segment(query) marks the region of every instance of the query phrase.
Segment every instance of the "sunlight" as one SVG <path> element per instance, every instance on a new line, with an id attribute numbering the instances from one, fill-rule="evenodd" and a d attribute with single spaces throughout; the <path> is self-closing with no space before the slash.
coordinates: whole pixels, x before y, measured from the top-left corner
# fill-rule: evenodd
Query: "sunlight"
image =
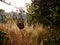
<path id="1" fill-rule="evenodd" d="M 4 9 L 6 11 L 4 12 L 9 12 L 13 11 L 16 12 L 16 9 L 13 7 L 4 3 L 0 1 L 0 9 Z"/>
<path id="2" fill-rule="evenodd" d="M 6 5 L 8 4 L 3 4 L 3 2 L 0 2 L 0 9 L 3 9 L 7 12 L 15 11 L 16 13 L 16 8 L 14 7 L 20 7 L 24 8 L 26 5 L 24 4 L 29 3 L 31 3 L 31 0 L 5 0 L 5 2 L 10 3 L 12 3 L 10 4 L 14 6 Z"/>
<path id="3" fill-rule="evenodd" d="M 16 0 L 10 3 L 13 5 L 19 7 L 24 7 L 26 2 L 23 0 L 19 1 L 21 0 L 16 1 L 18 0 Z"/>

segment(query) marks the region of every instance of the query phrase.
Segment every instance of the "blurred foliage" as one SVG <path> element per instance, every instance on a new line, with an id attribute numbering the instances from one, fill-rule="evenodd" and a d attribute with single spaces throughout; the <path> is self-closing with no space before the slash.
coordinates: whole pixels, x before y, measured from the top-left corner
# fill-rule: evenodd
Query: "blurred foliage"
<path id="1" fill-rule="evenodd" d="M 37 22 L 40 24 L 41 24 L 41 23 L 45 25 L 43 26 L 47 26 L 49 32 L 48 33 L 46 39 L 49 41 L 45 42 L 47 41 L 44 42 L 49 43 L 44 45 L 60 45 L 59 41 L 60 43 L 59 39 L 60 41 L 60 0 L 35 0 L 31 2 L 33 3 L 30 5 L 28 5 L 28 10 L 27 8 L 28 12 L 28 15 L 27 13 L 29 20 L 30 18 L 30 24 L 32 24 L 33 22 L 33 24 Z M 46 36 L 46 35 L 45 34 L 45 36 Z"/>
<path id="2" fill-rule="evenodd" d="M 0 8 L 0 12 L 5 12 L 5 10 L 1 9 Z"/>
<path id="3" fill-rule="evenodd" d="M 28 12 L 28 15 L 32 15 L 31 16 L 32 19 L 30 19 L 34 21 L 35 20 L 39 23 L 43 23 L 44 25 L 48 25 L 52 26 L 50 27 L 55 26 L 53 27 L 58 26 L 60 25 L 60 5 L 59 7 L 60 3 L 59 4 L 60 0 L 34 0 L 31 5 L 27 4 L 28 10 L 27 8 Z M 30 18 L 30 17 L 29 16 L 29 18 Z"/>
<path id="4" fill-rule="evenodd" d="M 0 32 L 0 45 L 7 45 L 9 38 L 7 37 L 5 32 L 1 31 Z"/>
<path id="5" fill-rule="evenodd" d="M 6 11 L 2 9 L 0 9 L 0 19 L 1 21 L 0 22 L 5 22 L 6 18 L 6 16 L 2 14 Z"/>

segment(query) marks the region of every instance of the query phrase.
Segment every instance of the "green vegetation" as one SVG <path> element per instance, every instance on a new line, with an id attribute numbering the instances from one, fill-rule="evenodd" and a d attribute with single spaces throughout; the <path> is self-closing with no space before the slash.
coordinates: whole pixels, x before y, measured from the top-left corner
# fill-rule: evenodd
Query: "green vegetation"
<path id="1" fill-rule="evenodd" d="M 50 35 L 45 38 L 49 41 L 45 42 L 47 41 L 44 42 L 49 43 L 44 45 L 60 45 L 59 41 L 60 39 L 60 5 L 59 7 L 60 3 L 59 4 L 60 0 L 34 0 L 31 5 L 27 4 L 28 12 L 28 17 L 30 21 L 30 24 L 34 23 L 33 24 L 39 23 L 37 24 L 44 24 L 42 25 L 47 26 L 48 31 L 49 33 L 48 34 Z M 45 34 L 45 36 L 46 36 L 46 35 Z"/>
<path id="2" fill-rule="evenodd" d="M 7 37 L 5 32 L 1 31 L 0 32 L 0 45 L 7 45 L 9 38 Z"/>
<path id="3" fill-rule="evenodd" d="M 34 0 L 31 5 L 27 4 L 28 12 L 29 12 L 28 15 L 31 15 L 29 17 L 31 20 L 33 20 L 33 21 L 37 21 L 38 23 L 41 23 L 45 25 L 48 25 L 52 27 L 57 27 L 57 26 L 60 27 L 59 25 L 60 25 L 60 6 L 59 5 L 60 5 L 60 3 L 59 3 L 60 1 L 59 0 Z M 31 16 L 31 18 L 30 17 Z M 32 18 L 32 19 L 31 18 Z"/>

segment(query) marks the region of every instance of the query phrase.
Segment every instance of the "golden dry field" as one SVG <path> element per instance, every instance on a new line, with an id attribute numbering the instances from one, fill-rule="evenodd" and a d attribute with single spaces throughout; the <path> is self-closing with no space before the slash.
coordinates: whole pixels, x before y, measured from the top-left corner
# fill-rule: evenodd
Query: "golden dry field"
<path id="1" fill-rule="evenodd" d="M 6 24 L 0 23 L 0 30 L 6 32 L 8 37 L 9 37 L 9 41 L 8 42 L 7 41 L 8 45 L 43 45 L 43 41 L 47 36 L 47 32 L 48 34 L 47 28 L 42 25 L 43 24 L 39 25 L 36 24 L 35 28 L 33 28 L 33 25 L 31 26 L 26 25 L 24 28 L 25 29 L 19 29 L 17 25 L 13 20 L 9 20 L 9 22 L 8 20 Z"/>

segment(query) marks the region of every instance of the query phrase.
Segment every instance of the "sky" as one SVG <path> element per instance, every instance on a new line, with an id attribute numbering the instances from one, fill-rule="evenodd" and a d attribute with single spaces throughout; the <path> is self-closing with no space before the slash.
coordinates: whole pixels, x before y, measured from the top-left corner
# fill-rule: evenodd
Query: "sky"
<path id="1" fill-rule="evenodd" d="M 5 2 L 10 3 L 12 3 L 10 4 L 14 6 L 12 6 L 8 5 L 0 1 L 0 9 L 3 9 L 7 12 L 11 12 L 12 11 L 17 12 L 16 9 L 19 8 L 21 8 L 17 10 L 19 10 L 23 8 L 26 10 L 25 7 L 26 9 L 25 5 L 26 6 L 25 4 L 27 3 L 31 3 L 31 0 L 5 0 Z M 18 8 L 15 8 L 16 7 Z"/>

